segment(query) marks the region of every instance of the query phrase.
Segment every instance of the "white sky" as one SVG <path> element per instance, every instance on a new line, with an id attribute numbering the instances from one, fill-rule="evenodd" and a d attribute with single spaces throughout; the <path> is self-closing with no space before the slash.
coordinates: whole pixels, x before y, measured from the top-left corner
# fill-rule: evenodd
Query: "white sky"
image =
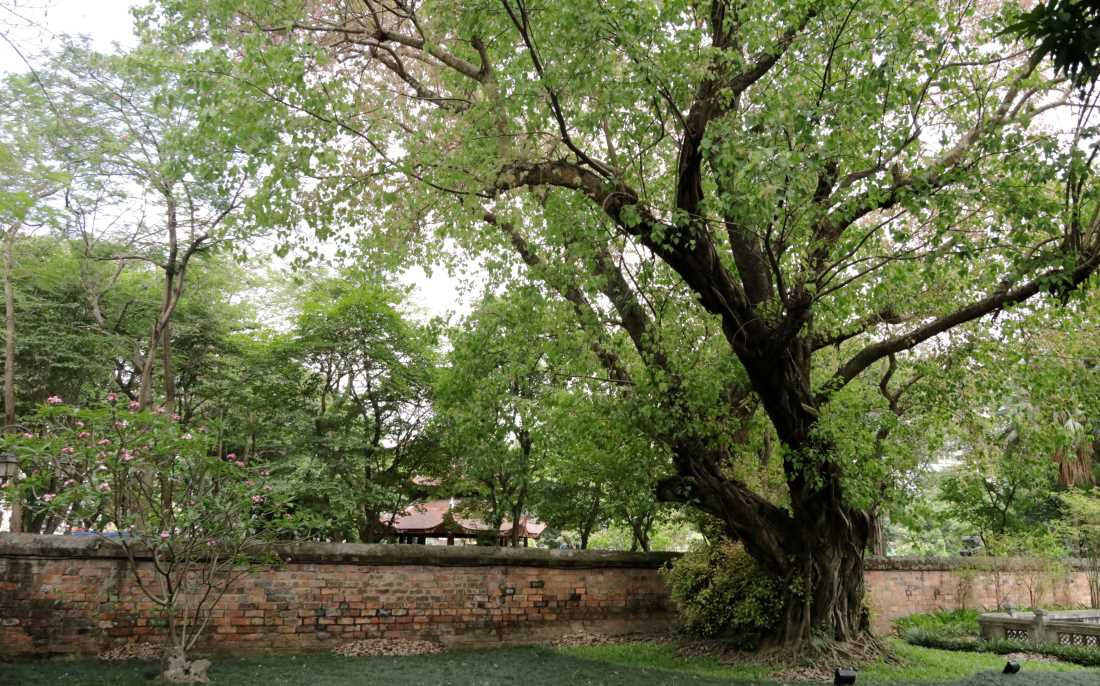
<path id="1" fill-rule="evenodd" d="M 35 57 L 48 47 L 61 34 L 87 35 L 91 40 L 94 49 L 105 52 L 112 52 L 116 44 L 125 50 L 136 43 L 130 9 L 143 3 L 138 0 L 0 0 L 0 31 L 14 46 L 0 39 L 0 73 L 26 71 L 24 57 L 35 63 Z M 411 297 L 412 308 L 418 317 L 445 316 L 451 313 L 466 314 L 470 308 L 470 296 L 461 292 L 459 280 L 450 278 L 443 269 L 436 269 L 430 278 L 419 268 L 412 268 L 403 275 L 403 281 L 415 287 Z M 322 250 L 332 255 L 336 250 Z"/>

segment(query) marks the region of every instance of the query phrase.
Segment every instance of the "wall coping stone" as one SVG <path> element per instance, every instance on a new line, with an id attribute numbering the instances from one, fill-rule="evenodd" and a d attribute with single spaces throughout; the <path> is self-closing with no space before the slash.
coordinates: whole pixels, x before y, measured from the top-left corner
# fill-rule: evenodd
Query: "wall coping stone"
<path id="1" fill-rule="evenodd" d="M 288 542 L 275 545 L 275 552 L 284 563 L 343 564 L 385 566 L 412 565 L 451 567 L 504 566 L 578 569 L 620 568 L 637 569 L 659 568 L 679 557 L 680 553 L 668 552 L 638 553 L 586 550 L 562 550 L 476 546 L 452 546 L 297 542 Z M 0 558 L 125 559 L 127 554 L 120 547 L 107 540 L 93 536 L 74 536 L 0 533 Z M 138 559 L 150 559 L 139 553 Z"/>
<path id="2" fill-rule="evenodd" d="M 890 557 L 868 556 L 865 560 L 865 571 L 945 571 L 972 570 L 976 572 L 991 572 L 997 569 L 1003 572 L 1009 572 L 1025 570 L 1034 566 L 1035 560 L 1027 558 L 1002 558 L 983 556 L 915 557 L 900 556 Z M 1088 566 L 1087 559 L 1070 558 L 1059 561 L 1074 571 L 1086 571 Z"/>
<path id="3" fill-rule="evenodd" d="M 296 542 L 276 544 L 275 551 L 284 563 L 341 564 L 386 566 L 417 565 L 449 567 L 504 566 L 555 568 L 625 568 L 646 569 L 659 568 L 677 559 L 682 553 L 670 552 L 636 553 L 613 551 L 461 546 Z M 124 550 L 107 540 L 91 536 L 74 536 L 0 533 L 0 558 L 125 559 Z M 865 571 L 942 571 L 973 570 L 977 572 L 989 572 L 999 567 L 1004 572 L 1018 571 L 1032 566 L 1027 558 L 961 557 L 884 557 L 868 556 L 865 560 Z M 1073 571 L 1087 570 L 1087 561 L 1082 559 L 1062 560 Z M 139 553 L 139 559 L 149 559 Z"/>

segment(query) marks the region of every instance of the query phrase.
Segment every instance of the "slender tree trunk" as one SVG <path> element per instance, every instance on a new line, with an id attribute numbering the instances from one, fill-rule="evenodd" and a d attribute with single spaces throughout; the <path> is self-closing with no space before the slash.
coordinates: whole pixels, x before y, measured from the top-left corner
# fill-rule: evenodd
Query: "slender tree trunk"
<path id="1" fill-rule="evenodd" d="M 169 411 L 176 412 L 176 391 L 172 358 L 171 333 L 171 324 L 166 322 L 161 333 L 162 368 L 164 380 L 165 398 L 165 406 Z"/>
<path id="2" fill-rule="evenodd" d="M 4 405 L 4 433 L 9 434 L 16 432 L 16 408 L 14 375 L 15 371 L 15 341 L 16 331 L 13 278 L 14 266 L 14 243 L 19 226 L 14 226 L 7 231 L 4 238 L 4 247 L 3 264 L 5 311 L 5 344 L 3 401 Z M 14 533 L 22 532 L 23 526 L 22 500 L 14 496 L 11 501 L 12 510 L 9 522 L 9 530 Z"/>
<path id="3" fill-rule="evenodd" d="M 19 227 L 12 227 L 4 236 L 4 287 L 5 309 L 5 348 L 4 371 L 4 433 L 11 433 L 15 432 L 16 416 L 14 379 L 15 365 L 15 342 L 16 330 L 13 277 L 14 265 L 14 245 L 16 232 Z"/>
<path id="4" fill-rule="evenodd" d="M 149 348 L 144 356 L 141 373 L 141 383 L 138 400 L 142 410 L 152 409 L 153 403 L 153 374 L 158 357 L 158 346 L 162 343 L 171 317 L 174 311 L 180 290 L 179 286 L 176 282 L 177 278 L 183 279 L 182 274 L 177 274 L 179 269 L 178 220 L 176 203 L 170 192 L 165 191 L 165 196 L 169 245 L 168 255 L 163 266 L 165 274 L 161 308 L 154 322 L 149 340 Z M 169 361 L 165 369 L 166 375 L 171 373 Z"/>
<path id="5" fill-rule="evenodd" d="M 885 516 L 882 512 L 875 512 L 872 517 L 868 547 L 871 554 L 880 557 L 886 557 L 888 550 L 888 542 L 886 537 Z"/>

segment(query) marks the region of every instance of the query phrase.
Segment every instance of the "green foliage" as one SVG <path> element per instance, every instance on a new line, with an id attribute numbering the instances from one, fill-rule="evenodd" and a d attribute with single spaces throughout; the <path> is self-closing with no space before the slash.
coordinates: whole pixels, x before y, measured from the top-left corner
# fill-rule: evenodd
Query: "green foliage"
<path id="1" fill-rule="evenodd" d="M 919 631 L 927 635 L 933 635 L 950 639 L 966 637 L 977 637 L 981 631 L 977 620 L 981 613 L 977 610 L 971 609 L 958 609 L 954 610 L 941 610 L 933 613 L 908 615 L 895 621 L 895 627 L 899 634 L 905 637 L 911 631 Z"/>
<path id="2" fill-rule="evenodd" d="M 1049 0 L 1038 4 L 1015 19 L 1004 31 L 1036 42 L 1036 57 L 1041 58 L 1052 57 L 1056 73 L 1067 75 L 1075 85 L 1084 87 L 1100 78 L 1100 6 L 1089 0 Z"/>
<path id="3" fill-rule="evenodd" d="M 723 541 L 698 545 L 674 562 L 666 573 L 672 597 L 677 604 L 681 626 L 687 634 L 702 638 L 723 638 L 743 647 L 752 647 L 762 637 L 773 631 L 781 622 L 784 590 L 780 581 L 768 576 L 741 546 Z"/>
<path id="4" fill-rule="evenodd" d="M 24 432 L 5 441 L 20 459 L 25 477 L 11 486 L 30 495 L 37 507 L 62 519 L 70 519 L 96 532 L 118 532 L 113 541 L 160 550 L 170 557 L 197 545 L 240 563 L 249 552 L 249 544 L 278 529 L 293 527 L 283 516 L 288 504 L 274 488 L 264 469 L 248 465 L 234 454 L 216 456 L 214 438 L 204 425 L 189 430 L 164 410 L 139 412 L 132 401 L 127 409 L 111 393 L 103 404 L 77 409 L 53 395 L 28 421 Z"/>

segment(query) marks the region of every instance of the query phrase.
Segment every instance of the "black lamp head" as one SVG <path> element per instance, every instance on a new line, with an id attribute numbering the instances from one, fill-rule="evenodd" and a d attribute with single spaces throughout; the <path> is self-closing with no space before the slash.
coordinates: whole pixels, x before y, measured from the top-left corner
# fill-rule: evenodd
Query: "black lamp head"
<path id="1" fill-rule="evenodd" d="M 1003 670 L 1003 674 L 1015 674 L 1019 672 L 1021 668 L 1020 664 L 1018 662 L 1009 660 L 1006 664 Z"/>
<path id="2" fill-rule="evenodd" d="M 856 680 L 856 670 L 852 668 L 837 668 L 834 673 L 834 686 L 846 686 L 855 684 Z"/>

